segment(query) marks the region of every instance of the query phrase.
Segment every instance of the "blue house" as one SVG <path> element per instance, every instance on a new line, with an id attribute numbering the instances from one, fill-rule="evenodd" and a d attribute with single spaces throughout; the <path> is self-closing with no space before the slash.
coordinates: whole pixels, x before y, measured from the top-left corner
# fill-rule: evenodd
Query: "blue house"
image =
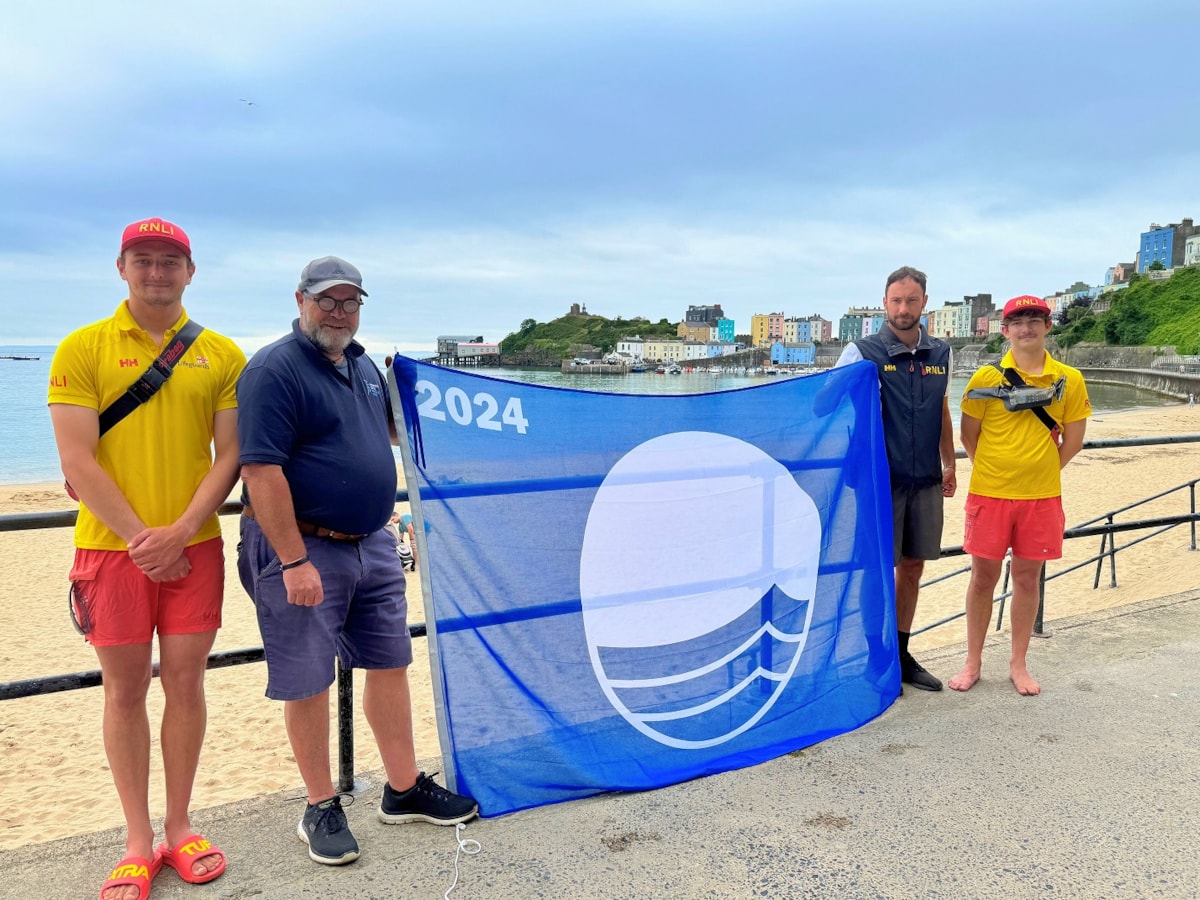
<path id="1" fill-rule="evenodd" d="M 772 345 L 771 354 L 771 363 L 778 365 L 795 365 L 804 366 L 813 365 L 815 360 L 815 345 L 811 342 L 805 342 L 789 343 L 777 342 Z"/>
<path id="2" fill-rule="evenodd" d="M 1172 268 L 1172 254 L 1175 230 L 1175 225 L 1161 227 L 1152 225 L 1151 230 L 1141 234 L 1138 273 L 1144 273 L 1152 263 L 1156 261 L 1161 262 L 1165 268 Z"/>
<path id="3" fill-rule="evenodd" d="M 1149 231 L 1142 233 L 1138 263 L 1138 273 L 1144 273 L 1153 262 L 1161 262 L 1165 268 L 1171 269 L 1185 264 L 1187 240 L 1200 232 L 1200 227 L 1196 226 L 1191 218 L 1183 218 L 1181 222 L 1163 226 L 1152 223 Z"/>

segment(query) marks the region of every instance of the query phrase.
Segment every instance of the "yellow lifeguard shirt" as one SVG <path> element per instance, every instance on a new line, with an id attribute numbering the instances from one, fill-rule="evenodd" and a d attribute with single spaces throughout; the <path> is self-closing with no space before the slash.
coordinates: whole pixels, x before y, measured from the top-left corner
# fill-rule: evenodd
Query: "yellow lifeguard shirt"
<path id="1" fill-rule="evenodd" d="M 142 521 L 149 527 L 170 525 L 181 516 L 212 464 L 213 418 L 217 411 L 236 408 L 236 381 L 246 362 L 245 355 L 231 340 L 205 329 L 186 350 L 167 382 L 149 401 L 138 406 L 99 440 L 96 459 L 102 468 L 111 476 Z M 50 370 L 48 403 L 89 407 L 100 413 L 123 393 L 162 351 L 149 334 L 137 325 L 125 300 L 112 317 L 84 327 L 68 335 L 57 348 Z M 75 546 L 86 549 L 127 550 L 125 542 L 81 504 L 75 531 Z M 219 521 L 215 513 L 190 542 L 195 544 L 221 535 Z M 164 336 L 164 347 L 188 320 L 185 310 Z"/>
<path id="2" fill-rule="evenodd" d="M 1002 373 L 991 364 L 977 369 L 967 384 L 960 407 L 963 414 L 981 420 L 982 426 L 973 462 L 969 491 L 980 496 L 1004 499 L 1044 499 L 1061 496 L 1061 472 L 1057 441 L 1036 413 L 1028 409 L 1010 413 L 999 398 L 969 399 L 967 395 L 972 389 L 997 387 L 1004 383 Z M 1014 368 L 1030 387 L 1050 387 L 1061 377 L 1067 378 L 1062 398 L 1043 408 L 1059 426 L 1091 416 L 1090 402 L 1082 374 L 1076 369 L 1055 360 L 1047 352 L 1041 375 L 1030 374 L 1016 367 L 1010 350 L 999 364 L 1004 368 Z"/>

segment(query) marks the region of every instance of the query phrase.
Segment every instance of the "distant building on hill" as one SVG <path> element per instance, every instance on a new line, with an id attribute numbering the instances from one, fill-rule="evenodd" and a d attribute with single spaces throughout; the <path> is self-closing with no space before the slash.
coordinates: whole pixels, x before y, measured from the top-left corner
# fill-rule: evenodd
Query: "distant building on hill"
<path id="1" fill-rule="evenodd" d="M 1183 266 L 1200 265 L 1200 234 L 1196 234 L 1188 237 L 1185 242 Z"/>
<path id="2" fill-rule="evenodd" d="M 792 344 L 811 341 L 811 324 L 808 320 L 790 316 L 783 321 L 783 344 Z"/>
<path id="3" fill-rule="evenodd" d="M 1196 227 L 1191 218 L 1184 218 L 1181 222 L 1164 226 L 1152 222 L 1148 231 L 1141 234 L 1137 271 L 1144 274 L 1153 262 L 1161 262 L 1165 268 L 1170 269 L 1184 264 L 1186 243 L 1188 238 L 1200 232 L 1200 228 Z"/>
<path id="4" fill-rule="evenodd" d="M 702 341 L 706 342 L 715 338 L 717 331 L 716 325 L 705 321 L 691 321 L 685 320 L 677 325 L 677 335 L 681 340 Z"/>
<path id="5" fill-rule="evenodd" d="M 819 315 L 812 315 L 807 318 L 811 340 L 815 342 L 830 342 L 833 338 L 832 331 L 833 323 Z"/>
<path id="6" fill-rule="evenodd" d="M 678 335 L 681 339 L 701 341 L 716 341 L 733 342 L 735 338 L 735 320 L 727 318 L 720 304 L 710 305 L 689 305 L 684 318 L 678 327 Z"/>
<path id="7" fill-rule="evenodd" d="M 838 320 L 838 340 L 843 343 L 854 341 L 877 332 L 886 318 L 882 308 L 856 308 L 852 307 Z"/>
<path id="8" fill-rule="evenodd" d="M 689 305 L 685 315 L 684 321 L 688 323 L 704 323 L 715 327 L 719 321 L 726 317 L 719 303 L 713 305 Z"/>
<path id="9" fill-rule="evenodd" d="M 949 301 L 942 308 L 929 311 L 927 329 L 930 334 L 939 338 L 956 337 L 975 337 L 975 326 L 978 316 L 974 315 L 972 299 L 968 297 L 961 301 Z M 990 304 L 990 295 L 979 295 L 987 297 Z"/>
<path id="10" fill-rule="evenodd" d="M 768 347 L 774 342 L 783 338 L 784 312 L 774 312 L 769 314 L 754 314 L 751 318 L 751 341 L 754 347 Z"/>
<path id="11" fill-rule="evenodd" d="M 1105 286 L 1116 284 L 1120 284 L 1127 283 L 1130 275 L 1137 271 L 1137 266 L 1136 262 L 1126 262 L 1117 264 L 1108 270 L 1105 281 Z"/>
<path id="12" fill-rule="evenodd" d="M 994 310 L 995 306 L 990 293 L 982 293 L 975 295 L 964 295 L 963 300 L 970 308 L 969 318 L 973 323 L 973 336 L 983 336 L 987 334 L 986 323 L 988 314 Z"/>

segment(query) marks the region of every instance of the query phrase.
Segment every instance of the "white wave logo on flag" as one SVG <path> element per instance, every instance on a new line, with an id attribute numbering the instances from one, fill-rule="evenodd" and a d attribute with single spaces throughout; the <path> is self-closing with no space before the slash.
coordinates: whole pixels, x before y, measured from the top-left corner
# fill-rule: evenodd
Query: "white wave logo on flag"
<path id="1" fill-rule="evenodd" d="M 821 542 L 821 523 L 816 505 L 783 465 L 750 443 L 722 434 L 687 430 L 654 438 L 630 450 L 608 471 L 589 511 L 580 558 L 580 593 L 589 653 L 600 686 L 618 713 L 642 734 L 670 747 L 691 750 L 719 745 L 752 728 L 776 703 L 799 663 L 813 615 Z"/>

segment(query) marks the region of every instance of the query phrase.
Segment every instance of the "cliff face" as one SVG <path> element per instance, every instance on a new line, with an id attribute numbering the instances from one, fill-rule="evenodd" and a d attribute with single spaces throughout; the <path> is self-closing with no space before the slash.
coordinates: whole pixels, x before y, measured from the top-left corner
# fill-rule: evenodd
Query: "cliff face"
<path id="1" fill-rule="evenodd" d="M 500 366 L 519 367 L 536 367 L 559 368 L 564 357 L 560 350 L 530 346 L 524 350 L 509 354 L 501 354 L 499 362 Z"/>

